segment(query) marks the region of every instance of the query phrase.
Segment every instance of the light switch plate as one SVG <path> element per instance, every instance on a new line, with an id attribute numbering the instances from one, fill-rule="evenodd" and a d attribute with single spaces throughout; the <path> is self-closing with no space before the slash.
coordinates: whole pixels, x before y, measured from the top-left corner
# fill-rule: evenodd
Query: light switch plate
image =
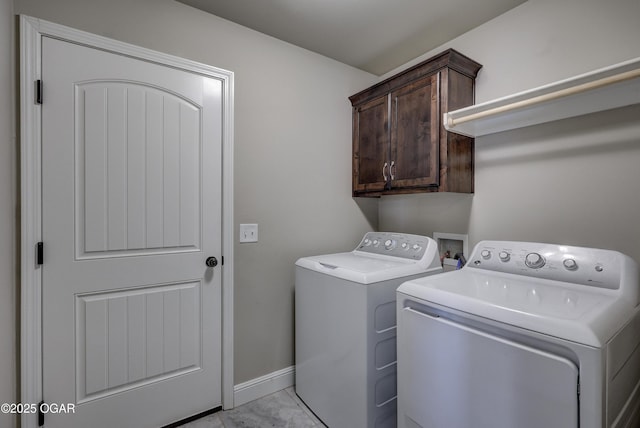
<path id="1" fill-rule="evenodd" d="M 258 224 L 240 224 L 240 234 L 239 239 L 240 243 L 258 242 Z"/>

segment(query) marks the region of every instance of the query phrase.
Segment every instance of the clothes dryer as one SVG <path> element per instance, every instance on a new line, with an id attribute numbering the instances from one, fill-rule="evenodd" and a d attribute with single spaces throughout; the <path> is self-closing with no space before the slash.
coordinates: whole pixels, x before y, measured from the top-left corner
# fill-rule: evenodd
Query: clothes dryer
<path id="1" fill-rule="evenodd" d="M 394 427 L 396 419 L 396 289 L 403 281 L 442 272 L 436 241 L 428 237 L 406 234 L 371 232 L 365 235 L 355 251 L 302 258 L 296 262 L 295 285 L 295 323 L 296 393 L 313 412 L 330 428 Z"/>
<path id="2" fill-rule="evenodd" d="M 462 270 L 405 282 L 398 288 L 398 426 L 406 428 L 426 427 L 431 428 L 628 428 L 640 426 L 640 319 L 638 266 L 631 258 L 614 251 L 548 244 L 498 241 L 482 241 L 476 247 Z"/>

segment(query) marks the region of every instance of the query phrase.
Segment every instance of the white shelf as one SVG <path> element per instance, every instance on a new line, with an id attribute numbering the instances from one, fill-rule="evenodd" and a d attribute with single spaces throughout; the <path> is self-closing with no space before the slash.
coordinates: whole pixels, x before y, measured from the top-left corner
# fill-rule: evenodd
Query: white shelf
<path id="1" fill-rule="evenodd" d="M 553 121 L 640 103 L 640 57 L 622 63 L 505 97 L 453 111 L 444 114 L 445 128 L 449 131 L 473 137 L 491 134 L 504 131 Z"/>

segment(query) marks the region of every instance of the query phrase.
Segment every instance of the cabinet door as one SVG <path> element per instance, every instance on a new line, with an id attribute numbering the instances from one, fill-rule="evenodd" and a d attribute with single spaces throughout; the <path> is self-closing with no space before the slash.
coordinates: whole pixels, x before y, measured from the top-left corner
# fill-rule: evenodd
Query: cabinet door
<path id="1" fill-rule="evenodd" d="M 418 80 L 391 93 L 392 128 L 391 133 L 391 172 L 393 188 L 424 186 L 439 186 L 439 116 L 440 108 L 438 84 L 439 78 L 439 73 Z"/>
<path id="2" fill-rule="evenodd" d="M 365 192 L 382 191 L 389 180 L 389 113 L 388 96 L 385 95 L 353 108 L 353 189 L 354 193 Z"/>

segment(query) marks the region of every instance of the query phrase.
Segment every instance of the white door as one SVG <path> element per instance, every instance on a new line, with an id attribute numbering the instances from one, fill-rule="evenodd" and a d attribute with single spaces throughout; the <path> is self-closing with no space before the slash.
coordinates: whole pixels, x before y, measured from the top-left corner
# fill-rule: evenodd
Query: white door
<path id="1" fill-rule="evenodd" d="M 75 404 L 75 413 L 45 415 L 46 428 L 159 427 L 221 405 L 221 268 L 208 268 L 204 263 L 209 256 L 221 258 L 221 180 L 222 82 L 212 78 L 44 36 L 42 44 L 42 78 L 45 86 L 42 110 L 42 195 L 44 257 L 42 286 L 43 354 L 43 398 L 46 403 Z"/>

